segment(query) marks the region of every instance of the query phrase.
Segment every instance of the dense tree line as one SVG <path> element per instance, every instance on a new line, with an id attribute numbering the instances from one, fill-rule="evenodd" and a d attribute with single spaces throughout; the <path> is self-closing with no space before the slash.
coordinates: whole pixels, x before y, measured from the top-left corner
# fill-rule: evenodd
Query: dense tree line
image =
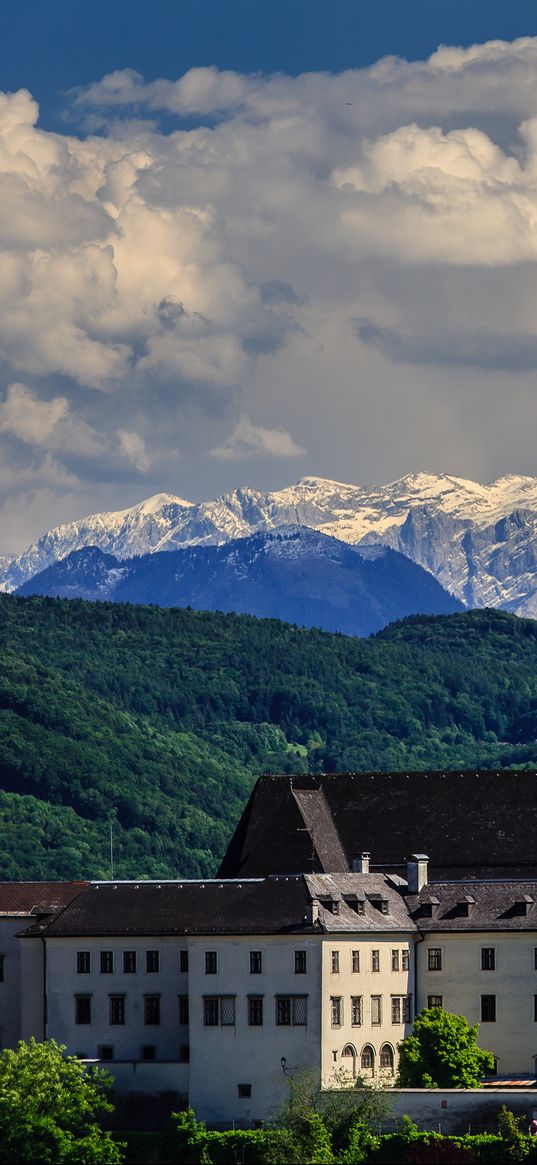
<path id="1" fill-rule="evenodd" d="M 498 612 L 478 611 L 443 617 L 411 617 L 365 641 L 251 617 L 147 607 L 5 596 L 0 596 L 1 675 L 0 680 L 0 843 L 4 878 L 108 876 L 109 870 L 109 820 L 113 818 L 117 876 L 199 876 L 213 871 L 254 781 L 259 773 L 383 769 L 534 767 L 537 757 L 537 623 Z"/>

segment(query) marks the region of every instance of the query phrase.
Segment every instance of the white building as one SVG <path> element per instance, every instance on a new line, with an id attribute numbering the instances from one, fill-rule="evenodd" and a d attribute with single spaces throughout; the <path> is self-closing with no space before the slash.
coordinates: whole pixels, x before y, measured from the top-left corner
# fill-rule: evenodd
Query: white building
<path id="1" fill-rule="evenodd" d="M 406 876 L 370 871 L 366 854 L 352 873 L 275 875 L 262 878 L 180 882 L 142 882 L 0 885 L 0 1030 L 3 1046 L 12 1046 L 19 1037 L 54 1038 L 80 1057 L 107 1062 L 122 1088 L 135 1091 L 175 1091 L 209 1122 L 252 1122 L 273 1116 L 288 1093 L 290 1074 L 310 1067 L 328 1087 L 343 1068 L 348 1078 L 369 1075 L 387 1084 L 394 1080 L 398 1043 L 411 1028 L 415 1009 L 437 1004 L 481 1023 L 480 1042 L 495 1053 L 501 1075 L 533 1075 L 537 1048 L 537 880 L 427 881 L 427 859 L 420 855 L 410 860 Z"/>

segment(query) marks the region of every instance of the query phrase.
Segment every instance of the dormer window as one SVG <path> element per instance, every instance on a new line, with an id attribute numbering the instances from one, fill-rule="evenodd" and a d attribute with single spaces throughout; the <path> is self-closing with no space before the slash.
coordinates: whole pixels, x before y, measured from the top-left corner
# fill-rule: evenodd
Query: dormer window
<path id="1" fill-rule="evenodd" d="M 320 898 L 319 900 L 322 906 L 334 915 L 339 915 L 340 911 L 340 903 L 339 899 L 327 898 Z"/>
<path id="2" fill-rule="evenodd" d="M 457 901 L 457 914 L 461 917 L 468 917 L 471 909 L 475 904 L 476 899 L 469 895 L 464 895 L 464 897 Z"/>
<path id="3" fill-rule="evenodd" d="M 533 897 L 528 894 L 523 894 L 520 898 L 515 901 L 512 913 L 516 916 L 524 916 L 528 914 L 534 903 Z"/>

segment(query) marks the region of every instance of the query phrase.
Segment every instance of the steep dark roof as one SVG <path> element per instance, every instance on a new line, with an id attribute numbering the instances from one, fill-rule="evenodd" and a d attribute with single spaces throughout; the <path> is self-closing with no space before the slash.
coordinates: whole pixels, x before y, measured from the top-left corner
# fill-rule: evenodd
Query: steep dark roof
<path id="1" fill-rule="evenodd" d="M 0 916 L 8 916 L 12 915 L 21 917 L 38 914 L 48 914 L 61 910 L 66 906 L 88 886 L 89 882 L 34 882 L 0 883 Z"/>
<path id="2" fill-rule="evenodd" d="M 260 777 L 255 787 L 220 866 L 220 877 L 259 876 L 275 873 L 330 872 L 330 863 L 341 869 L 338 853 L 343 853 L 346 870 L 352 869 L 352 860 L 364 851 L 371 851 L 372 869 L 401 869 L 409 855 L 417 850 L 430 853 L 432 877 L 537 877 L 537 853 L 534 842 L 537 819 L 537 770 L 525 771 L 348 773 L 340 774 Z M 321 812 L 309 822 L 303 808 L 305 791 L 322 793 L 332 824 L 324 853 L 319 834 L 323 829 Z"/>
<path id="3" fill-rule="evenodd" d="M 419 895 L 408 895 L 406 900 L 409 911 L 420 931 L 448 932 L 453 931 L 537 931 L 537 880 L 494 881 L 433 882 L 424 887 Z M 433 902 L 431 917 L 424 917 L 421 908 L 422 904 Z M 469 914 L 461 914 L 460 904 L 465 904 Z"/>

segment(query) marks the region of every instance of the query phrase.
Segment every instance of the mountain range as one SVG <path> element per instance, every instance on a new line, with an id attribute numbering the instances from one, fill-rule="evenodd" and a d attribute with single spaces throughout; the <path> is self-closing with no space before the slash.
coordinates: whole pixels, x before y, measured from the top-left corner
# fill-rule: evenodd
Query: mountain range
<path id="1" fill-rule="evenodd" d="M 537 616 L 537 478 L 509 474 L 487 485 L 444 474 L 415 473 L 383 486 L 370 487 L 341 483 L 316 477 L 303 477 L 297 484 L 272 493 L 249 488 L 239 489 L 211 501 L 196 503 L 168 494 L 159 494 L 125 510 L 97 514 L 55 527 L 21 555 L 0 562 L 0 588 L 11 592 L 73 552 L 92 546 L 120 560 L 175 551 L 187 547 L 221 546 L 284 527 L 306 527 L 351 546 L 383 545 L 403 555 L 431 574 L 443 588 L 467 607 L 497 607 L 521 615 Z"/>
<path id="2" fill-rule="evenodd" d="M 394 621 L 415 613 L 449 614 L 464 608 L 426 571 L 395 550 L 379 546 L 354 547 L 306 527 L 282 527 L 276 531 L 256 534 L 217 546 L 192 546 L 170 552 L 162 551 L 122 560 L 95 547 L 74 551 L 64 559 L 45 569 L 19 588 L 18 594 L 153 604 L 242 613 L 278 618 L 296 624 L 354 635 L 370 635 Z"/>

